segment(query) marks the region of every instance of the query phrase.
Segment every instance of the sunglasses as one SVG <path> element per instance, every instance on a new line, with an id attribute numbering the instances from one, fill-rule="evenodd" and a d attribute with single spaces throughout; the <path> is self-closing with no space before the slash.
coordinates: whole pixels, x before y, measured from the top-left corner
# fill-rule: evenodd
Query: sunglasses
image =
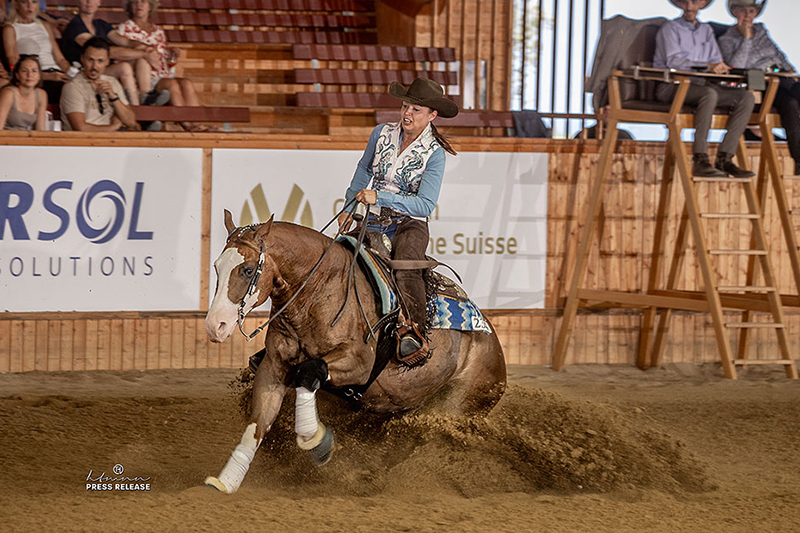
<path id="1" fill-rule="evenodd" d="M 102 98 L 100 94 L 96 92 L 95 97 L 96 95 L 96 101 L 97 101 L 100 114 L 103 115 L 104 113 L 104 107 Z"/>

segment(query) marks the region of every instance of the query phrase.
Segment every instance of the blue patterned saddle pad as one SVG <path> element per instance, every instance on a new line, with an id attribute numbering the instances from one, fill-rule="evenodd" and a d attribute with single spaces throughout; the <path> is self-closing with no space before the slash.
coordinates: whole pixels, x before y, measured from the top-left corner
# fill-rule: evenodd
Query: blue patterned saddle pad
<path id="1" fill-rule="evenodd" d="M 439 273 L 430 271 L 427 281 L 427 313 L 428 329 L 450 329 L 464 331 L 477 331 L 491 333 L 490 326 L 477 306 L 469 299 L 464 291 L 454 281 Z M 359 265 L 367 276 L 371 277 L 380 305 L 382 315 L 388 314 L 398 306 L 398 298 L 388 281 L 387 274 L 384 269 L 363 245 L 359 251 L 360 260 Z M 353 251 L 357 240 L 350 235 L 343 235 L 336 240 Z"/>

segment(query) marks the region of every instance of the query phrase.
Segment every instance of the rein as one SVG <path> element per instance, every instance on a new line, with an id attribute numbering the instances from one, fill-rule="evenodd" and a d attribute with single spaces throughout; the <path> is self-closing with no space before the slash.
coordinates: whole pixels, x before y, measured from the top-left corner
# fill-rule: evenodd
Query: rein
<path id="1" fill-rule="evenodd" d="M 249 284 L 248 289 L 239 304 L 237 322 L 240 331 L 248 342 L 260 333 L 290 305 L 305 287 L 310 279 L 319 267 L 332 248 L 342 231 L 338 231 L 330 244 L 293 295 L 289 298 L 279 310 L 274 313 L 270 313 L 270 318 L 250 334 L 245 333 L 243 326 L 245 315 L 246 299 L 254 293 L 263 270 L 263 265 L 265 261 L 266 250 L 263 241 L 261 245 L 258 264 Z M 330 225 L 334 221 L 349 208 L 351 217 L 357 208 L 357 206 L 355 198 L 349 202 L 325 225 L 321 231 L 325 231 Z M 235 229 L 228 237 L 228 243 L 236 232 Z M 239 235 L 240 234 L 249 227 L 240 228 Z"/>

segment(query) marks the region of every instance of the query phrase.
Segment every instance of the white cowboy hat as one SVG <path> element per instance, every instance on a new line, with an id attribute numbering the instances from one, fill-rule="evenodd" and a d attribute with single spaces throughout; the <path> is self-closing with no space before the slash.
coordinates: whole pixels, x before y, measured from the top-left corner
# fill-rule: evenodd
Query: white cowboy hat
<path id="1" fill-rule="evenodd" d="M 733 14 L 733 8 L 738 7 L 754 7 L 759 11 L 755 14 L 757 18 L 760 14 L 765 6 L 767 0 L 728 0 L 728 10 L 731 15 L 735 17 Z"/>
<path id="2" fill-rule="evenodd" d="M 671 3 L 680 9 L 682 9 L 682 8 L 679 4 L 680 0 L 670 0 Z M 708 7 L 713 1 L 714 0 L 706 0 L 706 1 L 705 5 L 701 8 L 699 9 L 704 9 Z"/>

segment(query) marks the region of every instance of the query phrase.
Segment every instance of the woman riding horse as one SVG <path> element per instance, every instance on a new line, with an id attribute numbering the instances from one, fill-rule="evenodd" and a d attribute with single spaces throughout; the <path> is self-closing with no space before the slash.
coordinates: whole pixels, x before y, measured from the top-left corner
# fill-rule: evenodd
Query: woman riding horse
<path id="1" fill-rule="evenodd" d="M 433 121 L 437 116 L 452 118 L 460 112 L 456 104 L 443 96 L 443 88 L 434 81 L 424 78 L 416 78 L 407 90 L 396 81 L 390 85 L 389 94 L 403 101 L 399 122 L 379 125 L 373 130 L 345 196 L 347 205 L 354 199 L 368 206 L 367 229 L 387 235 L 392 244 L 392 260 L 424 260 L 429 238 L 428 219 L 437 204 L 445 167 L 445 151 L 457 155 L 449 142 L 434 126 Z M 395 274 L 405 314 L 399 332 L 399 356 L 405 360 L 424 360 L 428 354 L 428 340 L 425 334 L 426 316 L 426 293 L 422 270 L 398 270 Z M 340 232 L 347 232 L 353 220 L 346 211 L 339 216 Z M 367 188 L 371 179 L 373 188 Z"/>
<path id="2" fill-rule="evenodd" d="M 295 389 L 295 428 L 298 446 L 307 451 L 315 464 L 325 464 L 333 450 L 333 432 L 319 421 L 315 394 L 323 387 L 335 390 L 365 389 L 350 396 L 362 410 L 387 413 L 433 405 L 439 413 L 468 416 L 489 412 L 500 399 L 506 387 L 505 361 L 499 339 L 487 319 L 480 328 L 433 329 L 428 332 L 437 354 L 424 364 L 409 368 L 401 362 L 384 359 L 384 369 L 376 372 L 378 357 L 386 355 L 372 329 L 382 318 L 376 305 L 346 305 L 350 295 L 371 295 L 371 283 L 361 269 L 352 269 L 353 252 L 316 230 L 288 223 L 272 221 L 237 228 L 229 211 L 224 211 L 228 240 L 215 265 L 219 282 L 206 318 L 206 329 L 212 341 L 223 342 L 251 310 L 272 299 L 272 310 L 265 340 L 265 354 L 254 375 L 250 421 L 219 476 L 206 478 L 205 484 L 226 493 L 237 492 L 264 437 L 271 428 L 289 389 Z M 444 153 L 450 146 L 430 123 L 436 115 L 453 116 L 458 112 L 456 105 L 441 97 L 441 87 L 426 80 L 416 80 L 408 91 L 394 84 L 390 93 L 405 100 L 401 124 L 384 125 L 375 130 L 372 152 L 382 155 L 373 190 L 366 189 L 367 181 L 357 172 L 351 195 L 375 208 L 403 209 L 403 216 L 390 214 L 382 232 L 395 235 L 395 258 L 404 248 L 398 236 L 407 231 L 414 252 L 423 258 L 427 240 L 427 218 L 436 203 L 444 164 Z M 383 220 L 380 211 L 369 218 L 371 226 Z M 426 317 L 411 314 L 421 327 Z M 344 229 L 351 224 L 343 217 L 338 220 Z M 366 167 L 371 155 L 361 159 Z"/>

